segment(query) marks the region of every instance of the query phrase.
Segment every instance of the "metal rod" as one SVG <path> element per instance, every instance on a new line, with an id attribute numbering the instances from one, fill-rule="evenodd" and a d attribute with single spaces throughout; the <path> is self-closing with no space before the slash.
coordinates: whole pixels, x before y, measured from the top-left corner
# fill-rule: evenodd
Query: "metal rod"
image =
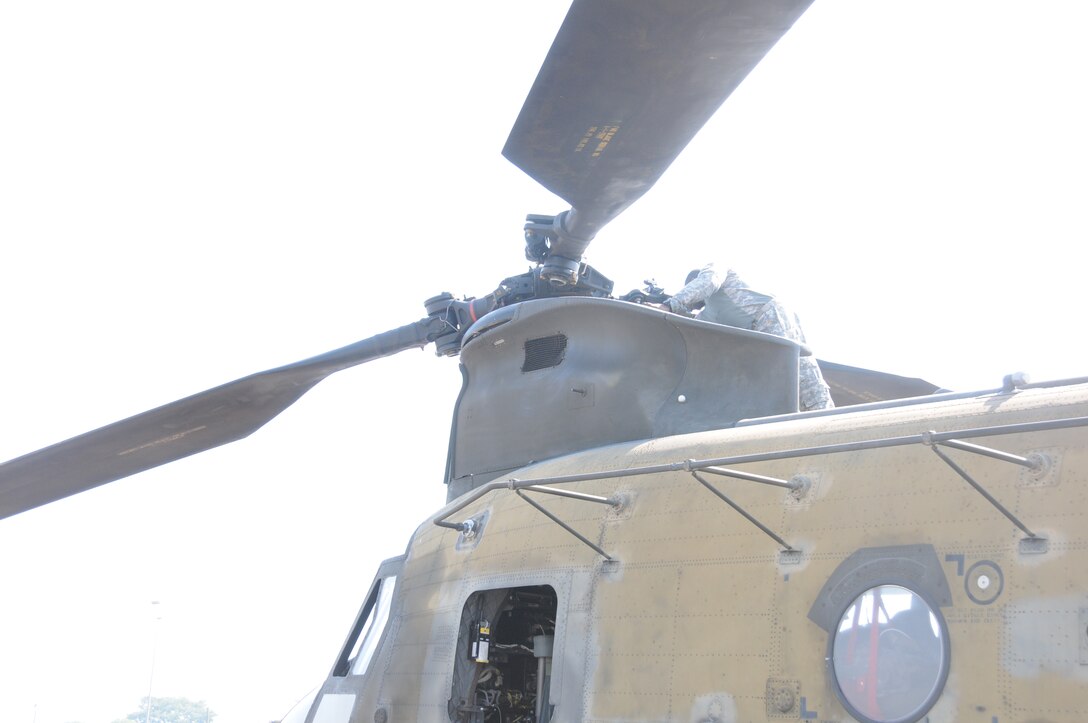
<path id="1" fill-rule="evenodd" d="M 945 440 L 939 443 L 945 446 L 970 452 L 1007 462 L 1013 463 L 1031 469 L 1038 469 L 1038 463 L 1027 458 L 993 449 L 953 439 Z"/>
<path id="2" fill-rule="evenodd" d="M 634 476 L 673 471 L 684 470 L 685 461 L 617 470 L 605 470 L 598 472 L 555 476 L 529 480 L 520 480 L 512 478 L 505 482 L 497 483 L 501 486 L 516 489 L 534 486 L 544 482 L 555 484 L 563 484 L 572 482 L 601 480 L 615 477 Z"/>
<path id="3" fill-rule="evenodd" d="M 1013 390 L 1003 387 L 965 392 L 936 392 L 932 394 L 915 397 L 857 404 L 818 410 L 782 414 L 769 417 L 756 417 L 739 420 L 735 426 L 740 427 L 752 426 L 774 421 L 821 416 L 839 416 L 855 412 L 926 405 L 945 401 L 1008 394 Z M 1015 390 L 1050 388 L 1088 383 L 1088 377 L 1077 377 L 1018 385 Z"/>
<path id="4" fill-rule="evenodd" d="M 795 489 L 796 485 L 784 480 L 756 474 L 716 467 L 704 467 L 700 470 L 716 474 L 778 487 L 788 489 Z"/>
<path id="5" fill-rule="evenodd" d="M 752 462 L 772 461 L 848 452 L 879 449 L 923 443 L 928 439 L 933 443 L 955 439 L 1037 432 L 1088 426 L 1088 417 L 1067 418 L 989 427 L 970 428 L 926 435 L 919 434 L 906 436 L 873 439 L 854 442 L 783 450 L 702 460 L 692 460 L 571 475 L 563 475 L 524 480 L 512 478 L 485 483 L 438 511 L 430 520 L 437 525 L 448 517 L 465 508 L 493 491 L 504 489 L 518 489 L 543 484 L 566 484 L 583 481 L 639 476 L 665 472 L 701 469 L 712 466 L 733 465 Z"/>
<path id="6" fill-rule="evenodd" d="M 1088 426 L 1088 417 L 1069 418 L 987 427 L 972 428 L 938 433 L 933 432 L 897 437 L 893 437 L 811 447 L 712 459 L 696 460 L 689 462 L 691 468 L 701 469 L 710 466 L 719 466 L 786 459 L 818 455 L 878 449 L 922 443 L 927 441 L 942 442 L 951 439 L 957 439 L 1045 431 L 1068 428 Z M 639 475 L 637 468 L 629 471 Z"/>
<path id="7" fill-rule="evenodd" d="M 762 531 L 781 545 L 788 551 L 795 551 L 793 547 L 747 512 L 729 498 L 723 493 L 693 470 L 691 474 L 703 485 Z"/>
<path id="8" fill-rule="evenodd" d="M 865 440 L 852 442 L 791 449 L 726 457 L 683 461 L 671 463 L 571 475 L 563 475 L 527 480 L 513 480 L 497 483 L 501 487 L 524 487 L 542 483 L 559 484 L 619 477 L 637 476 L 672 471 L 685 471 L 689 469 L 704 469 L 710 466 L 726 466 L 753 462 L 772 461 L 819 455 L 878 449 L 922 443 L 927 439 L 937 442 L 955 439 L 1033 432 L 1088 426 L 1088 417 L 1071 418 L 988 427 L 973 428 L 949 431 Z"/>
<path id="9" fill-rule="evenodd" d="M 612 562 L 613 558 L 586 538 L 525 494 L 523 490 L 517 488 L 516 494 L 554 522 L 605 558 Z"/>
<path id="10" fill-rule="evenodd" d="M 933 451 L 999 511 L 1031 538 L 1035 538 L 1037 536 L 1030 530 L 1018 519 L 980 485 L 974 480 L 936 445 L 931 446 Z"/>
<path id="11" fill-rule="evenodd" d="M 537 659 L 536 703 L 535 706 L 535 720 L 540 722 L 542 715 L 544 700 L 544 689 L 546 666 L 546 658 L 542 656 Z"/>
<path id="12" fill-rule="evenodd" d="M 554 488 L 533 485 L 518 488 L 524 490 L 538 492 L 584 501 L 592 502 L 614 506 L 620 502 L 617 498 L 609 497 L 604 497 Z"/>

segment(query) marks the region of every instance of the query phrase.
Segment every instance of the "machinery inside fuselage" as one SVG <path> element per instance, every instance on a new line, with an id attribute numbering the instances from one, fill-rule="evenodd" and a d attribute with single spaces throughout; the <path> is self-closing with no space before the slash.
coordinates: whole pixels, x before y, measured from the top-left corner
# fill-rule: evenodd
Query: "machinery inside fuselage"
<path id="1" fill-rule="evenodd" d="M 552 707 L 549 702 L 549 693 L 558 595 L 549 585 L 480 591 L 470 596 L 463 610 L 458 640 L 458 653 L 449 705 L 451 720 L 461 723 L 487 723 L 544 722 L 550 720 Z"/>

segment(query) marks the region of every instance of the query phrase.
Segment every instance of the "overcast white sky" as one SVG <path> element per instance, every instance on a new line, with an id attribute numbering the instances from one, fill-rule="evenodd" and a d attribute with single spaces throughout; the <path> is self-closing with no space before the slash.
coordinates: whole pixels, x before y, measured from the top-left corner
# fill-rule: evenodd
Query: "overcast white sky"
<path id="1" fill-rule="evenodd" d="M 476 3 L 12 1 L 0 3 L 0 252 L 4 390 L 0 410 L 0 460 L 9 458 L 234 378 L 316 354 L 419 318 L 423 300 L 442 291 L 478 296 L 523 269 L 521 228 L 525 213 L 556 213 L 565 207 L 500 157 L 501 147 L 566 9 L 562 2 L 484 0 Z M 1006 373 L 1023 369 L 1039 379 L 1087 374 L 1082 333 L 1088 154 L 1087 3 L 1067 2 L 819 0 L 649 193 L 599 236 L 587 259 L 626 292 L 651 275 L 674 291 L 688 269 L 714 259 L 791 300 L 821 358 L 915 376 L 955 389 L 994 388 Z M 0 721 L 105 723 L 131 712 L 148 690 L 155 649 L 154 693 L 206 700 L 224 723 L 273 720 L 325 677 L 379 560 L 401 553 L 414 527 L 445 502 L 442 476 L 452 405 L 461 381 L 455 362 L 425 350 L 366 365 L 327 380 L 251 439 L 0 522 Z M 162 600 L 157 641 L 150 600 Z"/>

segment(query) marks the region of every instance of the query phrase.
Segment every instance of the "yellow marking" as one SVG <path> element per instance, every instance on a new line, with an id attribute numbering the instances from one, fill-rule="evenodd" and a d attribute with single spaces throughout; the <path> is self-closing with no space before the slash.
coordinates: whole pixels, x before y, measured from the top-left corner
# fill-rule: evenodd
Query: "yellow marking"
<path id="1" fill-rule="evenodd" d="M 597 141 L 591 154 L 593 158 L 599 157 L 604 151 L 606 147 L 620 129 L 620 125 L 596 125 L 588 128 L 574 149 L 575 154 L 581 152 L 587 148 L 591 141 Z"/>
<path id="2" fill-rule="evenodd" d="M 601 131 L 595 135 L 595 139 L 599 142 L 591 156 L 595 158 L 600 156 L 619 129 L 618 125 L 603 126 Z"/>
<path id="3" fill-rule="evenodd" d="M 583 151 L 589 142 L 591 138 L 593 138 L 597 131 L 597 126 L 592 126 L 585 133 L 575 149 L 576 153 Z"/>
<path id="4" fill-rule="evenodd" d="M 206 429 L 207 425 L 202 425 L 197 427 L 158 439 L 118 453 L 118 456 L 124 456 L 148 448 L 170 443 L 178 440 L 192 433 Z"/>

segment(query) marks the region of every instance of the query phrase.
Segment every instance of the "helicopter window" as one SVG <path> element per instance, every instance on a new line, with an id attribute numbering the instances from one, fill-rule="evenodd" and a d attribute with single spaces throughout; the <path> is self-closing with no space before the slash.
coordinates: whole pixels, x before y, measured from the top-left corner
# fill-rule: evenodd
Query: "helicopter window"
<path id="1" fill-rule="evenodd" d="M 394 576 L 380 580 L 376 601 L 371 607 L 369 614 L 361 627 L 355 642 L 349 659 L 350 671 L 351 675 L 364 675 L 373 656 L 382 633 L 388 621 L 391 601 L 396 579 Z"/>
<path id="2" fill-rule="evenodd" d="M 562 334 L 556 334 L 551 336 L 526 340 L 525 345 L 525 357 L 521 371 L 528 372 L 557 366 L 563 361 L 567 345 L 567 337 Z"/>
<path id="3" fill-rule="evenodd" d="M 856 597 L 840 618 L 831 642 L 832 674 L 841 700 L 852 715 L 864 723 L 903 723 L 917 720 L 929 710 L 939 697 L 948 674 L 950 650 L 946 626 L 938 608 L 929 604 L 921 595 L 898 585 L 882 585 L 870 589 Z"/>

